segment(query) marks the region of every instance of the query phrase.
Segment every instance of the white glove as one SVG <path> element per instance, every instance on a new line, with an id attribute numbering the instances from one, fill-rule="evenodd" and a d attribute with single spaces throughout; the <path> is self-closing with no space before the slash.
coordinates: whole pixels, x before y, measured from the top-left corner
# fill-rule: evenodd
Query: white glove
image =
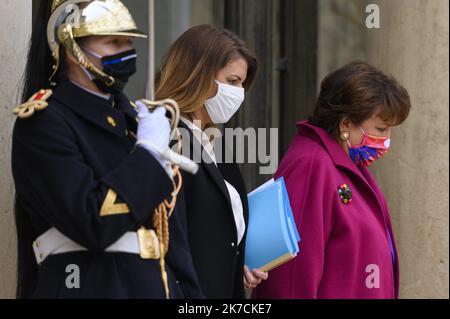
<path id="1" fill-rule="evenodd" d="M 169 148 L 171 128 L 170 123 L 166 115 L 166 109 L 163 107 L 159 107 L 152 112 L 150 112 L 145 104 L 139 101 L 135 101 L 139 111 L 138 115 L 139 121 L 137 135 L 137 145 L 141 146 L 157 159 L 171 178 L 173 175 L 171 163 L 163 158 L 163 153 Z"/>

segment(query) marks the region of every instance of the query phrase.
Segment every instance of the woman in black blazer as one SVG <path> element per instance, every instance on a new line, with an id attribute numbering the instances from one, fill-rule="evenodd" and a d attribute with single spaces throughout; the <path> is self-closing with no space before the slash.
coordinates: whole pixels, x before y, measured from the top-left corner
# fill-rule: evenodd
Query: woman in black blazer
<path id="1" fill-rule="evenodd" d="M 212 140 L 207 133 L 214 125 L 225 124 L 237 112 L 245 98 L 245 91 L 249 89 L 255 77 L 257 69 L 257 58 L 247 49 L 243 41 L 230 31 L 208 25 L 202 25 L 191 28 L 176 41 L 169 52 L 160 74 L 156 94 L 158 99 L 173 98 L 178 102 L 182 115 L 180 123 L 180 130 L 183 136 L 183 153 L 201 165 L 197 175 L 183 174 L 183 198 L 178 201 L 179 214 L 185 213 L 186 231 L 191 252 L 202 290 L 207 298 L 232 298 L 241 299 L 245 297 L 244 288 L 254 288 L 263 280 L 267 279 L 268 274 L 257 270 L 251 270 L 244 266 L 245 238 L 248 215 L 247 192 L 243 179 L 236 163 L 224 163 L 214 155 L 214 144 L 218 147 L 217 140 Z"/>

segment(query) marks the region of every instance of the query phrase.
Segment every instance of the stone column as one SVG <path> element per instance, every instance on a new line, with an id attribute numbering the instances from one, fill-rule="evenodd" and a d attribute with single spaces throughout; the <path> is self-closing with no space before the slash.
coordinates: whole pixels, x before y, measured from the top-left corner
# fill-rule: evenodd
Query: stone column
<path id="1" fill-rule="evenodd" d="M 367 31 L 367 52 L 369 61 L 395 77 L 407 88 L 411 96 L 413 108 L 410 116 L 406 123 L 394 130 L 392 138 L 392 151 L 387 157 L 375 165 L 374 172 L 387 198 L 393 219 L 399 252 L 402 298 L 449 298 L 449 173 L 449 2 L 445 0 L 402 0 L 392 1 L 370 1 L 380 6 L 381 16 L 381 28 Z"/>
<path id="2" fill-rule="evenodd" d="M 2 61 L 0 68 L 0 235 L 0 298 L 14 298 L 16 281 L 16 246 L 13 210 L 13 203 L 14 189 L 10 165 L 11 143 L 11 134 L 15 119 L 11 111 L 19 102 L 21 83 L 26 59 L 28 43 L 30 35 L 32 11 L 31 2 L 27 0 L 3 0 L 0 4 L 0 61 Z"/>

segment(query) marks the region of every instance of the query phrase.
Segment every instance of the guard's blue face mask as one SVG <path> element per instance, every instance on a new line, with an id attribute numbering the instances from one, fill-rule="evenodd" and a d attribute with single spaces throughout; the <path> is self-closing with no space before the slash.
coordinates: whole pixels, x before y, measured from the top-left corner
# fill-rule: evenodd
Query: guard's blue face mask
<path id="1" fill-rule="evenodd" d="M 115 55 L 107 56 L 102 56 L 85 48 L 84 49 L 92 55 L 100 59 L 102 63 L 103 67 L 103 72 L 111 76 L 115 79 L 115 83 L 111 86 L 107 86 L 106 84 L 101 81 L 90 76 L 91 80 L 95 83 L 100 90 L 106 93 L 116 94 L 122 92 L 128 82 L 129 78 L 136 73 L 137 67 L 136 69 L 137 55 L 136 50 L 134 49 L 120 53 Z"/>

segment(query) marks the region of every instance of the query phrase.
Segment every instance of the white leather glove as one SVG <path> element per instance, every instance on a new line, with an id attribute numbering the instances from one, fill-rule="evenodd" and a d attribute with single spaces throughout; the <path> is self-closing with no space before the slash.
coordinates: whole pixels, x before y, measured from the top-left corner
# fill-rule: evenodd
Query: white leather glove
<path id="1" fill-rule="evenodd" d="M 169 148 L 171 128 L 170 123 L 166 115 L 166 109 L 163 107 L 159 107 L 152 112 L 149 111 L 146 105 L 139 101 L 135 101 L 139 111 L 138 115 L 139 121 L 137 133 L 137 145 L 141 146 L 157 159 L 157 160 L 163 167 L 171 178 L 173 177 L 173 171 L 172 173 L 171 163 L 163 158 L 163 153 Z"/>

